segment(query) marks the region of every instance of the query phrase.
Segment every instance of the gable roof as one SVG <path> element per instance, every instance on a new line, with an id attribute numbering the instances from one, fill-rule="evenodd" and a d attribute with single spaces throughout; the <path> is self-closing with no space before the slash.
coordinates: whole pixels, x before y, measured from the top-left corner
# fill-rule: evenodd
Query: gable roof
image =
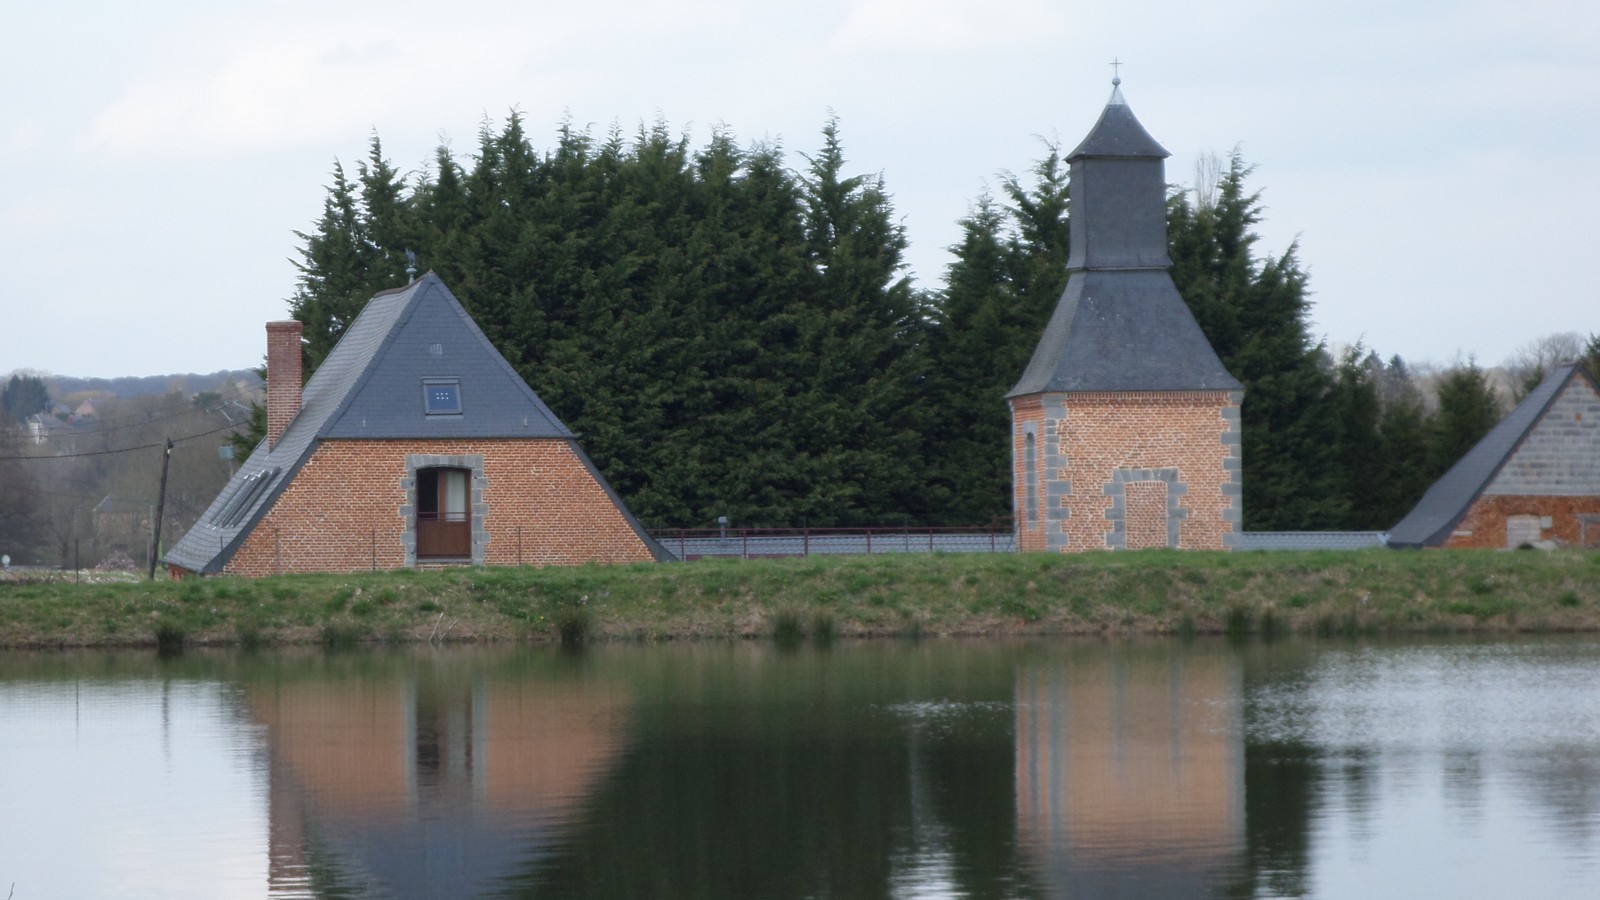
<path id="1" fill-rule="evenodd" d="M 438 276 L 430 272 L 408 285 L 374 295 L 304 387 L 300 409 L 274 445 L 259 444 L 191 530 L 162 559 L 205 575 L 220 571 L 323 439 L 534 438 L 565 439 L 654 555 L 660 560 L 665 556 L 579 447 L 574 436 L 497 351 Z M 424 379 L 449 379 L 458 385 L 461 408 L 459 415 L 428 415 L 424 409 Z"/>
<path id="2" fill-rule="evenodd" d="M 1444 544 L 1477 497 L 1481 496 L 1568 385 L 1576 379 L 1582 379 L 1599 392 L 1600 388 L 1579 365 L 1559 367 L 1536 388 L 1436 482 L 1428 489 L 1417 504 L 1390 532 L 1389 543 L 1391 547 L 1411 548 Z"/>

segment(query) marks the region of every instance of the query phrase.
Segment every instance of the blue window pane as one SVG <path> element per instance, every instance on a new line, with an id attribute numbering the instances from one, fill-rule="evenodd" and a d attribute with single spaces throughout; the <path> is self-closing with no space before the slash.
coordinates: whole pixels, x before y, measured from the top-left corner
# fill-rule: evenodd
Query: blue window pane
<path id="1" fill-rule="evenodd" d="M 459 390 L 459 385 L 455 383 L 432 383 L 424 385 L 425 407 L 426 414 L 459 414 L 461 410 Z"/>

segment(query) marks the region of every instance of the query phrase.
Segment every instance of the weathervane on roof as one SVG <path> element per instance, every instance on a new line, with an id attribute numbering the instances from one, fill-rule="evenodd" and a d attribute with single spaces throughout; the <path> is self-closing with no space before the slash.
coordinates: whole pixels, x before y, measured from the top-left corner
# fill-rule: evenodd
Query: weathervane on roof
<path id="1" fill-rule="evenodd" d="M 416 254 L 412 251 L 408 249 L 404 251 L 407 262 L 407 266 L 405 272 L 408 277 L 408 284 L 413 283 L 417 274 L 416 261 Z"/>
<path id="2" fill-rule="evenodd" d="M 1114 76 L 1112 82 L 1113 86 L 1120 86 L 1120 72 L 1119 68 L 1122 64 L 1115 56 L 1113 61 L 1109 64 L 1113 66 L 1114 72 Z"/>

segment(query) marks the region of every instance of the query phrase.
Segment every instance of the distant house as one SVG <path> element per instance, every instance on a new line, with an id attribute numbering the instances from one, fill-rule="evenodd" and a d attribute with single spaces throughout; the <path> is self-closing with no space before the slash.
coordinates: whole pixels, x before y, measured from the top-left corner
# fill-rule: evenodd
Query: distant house
<path id="1" fill-rule="evenodd" d="M 1549 542 L 1557 545 L 1600 547 L 1600 387 L 1580 366 L 1568 365 L 1555 371 L 1426 492 L 1414 509 L 1390 531 L 1389 544 L 1394 547 L 1515 547 Z"/>
<path id="2" fill-rule="evenodd" d="M 268 433 L 196 524 L 163 558 L 175 575 L 223 573 L 256 576 L 283 572 L 348 571 L 444 564 L 535 565 L 670 559 L 670 555 L 646 533 L 580 448 L 575 437 L 499 354 L 439 278 L 430 272 L 412 284 L 374 296 L 301 392 L 301 325 L 297 321 L 268 323 Z"/>
<path id="3" fill-rule="evenodd" d="M 47 421 L 47 417 L 40 414 L 34 414 L 27 417 L 24 423 L 27 429 L 29 439 L 36 444 L 44 443 L 49 437 L 51 432 L 57 429 Z"/>
<path id="4" fill-rule="evenodd" d="M 62 437 L 74 434 L 76 430 L 71 424 L 48 413 L 39 413 L 28 416 L 25 422 L 29 438 L 36 444 L 42 444 L 52 440 L 59 441 Z M 60 448 L 57 452 L 70 452 L 71 448 Z"/>

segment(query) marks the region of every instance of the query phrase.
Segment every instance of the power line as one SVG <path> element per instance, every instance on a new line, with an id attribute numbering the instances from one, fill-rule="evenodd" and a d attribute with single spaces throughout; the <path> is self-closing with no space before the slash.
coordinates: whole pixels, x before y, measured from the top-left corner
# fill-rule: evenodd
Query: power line
<path id="1" fill-rule="evenodd" d="M 123 448 L 41 456 L 0 456 L 0 461 L 29 460 L 55 460 L 98 456 L 132 452 L 165 446 L 165 440 Z M 237 423 L 171 440 L 175 444 L 243 427 L 247 423 Z"/>

